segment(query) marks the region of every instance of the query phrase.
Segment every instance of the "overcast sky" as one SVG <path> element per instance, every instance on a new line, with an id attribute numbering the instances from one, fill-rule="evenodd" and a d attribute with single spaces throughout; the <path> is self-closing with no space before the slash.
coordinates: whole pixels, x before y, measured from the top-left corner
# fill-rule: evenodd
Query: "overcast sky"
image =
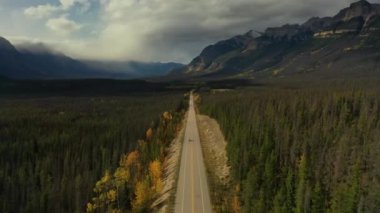
<path id="1" fill-rule="evenodd" d="M 0 0 L 0 35 L 10 40 L 14 43 L 33 42 L 44 42 L 55 49 L 75 58 L 114 60 L 171 61 L 187 63 L 206 46 L 219 40 L 228 38 L 234 35 L 242 34 L 253 28 L 260 31 L 271 26 L 277 26 L 289 23 L 301 23 L 313 16 L 329 16 L 334 15 L 341 9 L 348 6 L 353 0 Z M 380 0 L 371 0 L 370 2 L 379 4 Z"/>

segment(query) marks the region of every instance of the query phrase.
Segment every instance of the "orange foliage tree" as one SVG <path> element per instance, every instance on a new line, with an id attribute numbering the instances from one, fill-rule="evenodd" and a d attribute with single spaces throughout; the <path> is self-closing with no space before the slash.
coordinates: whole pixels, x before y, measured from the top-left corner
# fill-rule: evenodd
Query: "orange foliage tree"
<path id="1" fill-rule="evenodd" d="M 157 160 L 154 161 L 149 164 L 149 169 L 152 182 L 152 186 L 156 193 L 161 191 L 163 187 L 162 178 L 162 169 L 161 162 Z"/>
<path id="2" fill-rule="evenodd" d="M 154 129 L 150 128 L 146 131 L 146 140 L 149 141 L 152 139 L 153 135 L 153 130 Z"/>
<path id="3" fill-rule="evenodd" d="M 138 181 L 135 186 L 135 198 L 132 203 L 133 209 L 136 211 L 138 211 L 145 206 L 145 204 L 151 197 L 151 191 L 149 186 L 149 182 L 146 180 L 142 180 L 144 181 Z"/>

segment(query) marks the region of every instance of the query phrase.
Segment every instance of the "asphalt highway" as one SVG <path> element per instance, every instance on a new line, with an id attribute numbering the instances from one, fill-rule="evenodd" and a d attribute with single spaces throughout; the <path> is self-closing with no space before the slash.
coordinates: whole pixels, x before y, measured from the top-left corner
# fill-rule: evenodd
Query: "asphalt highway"
<path id="1" fill-rule="evenodd" d="M 196 114 L 194 109 L 193 96 L 191 93 L 189 104 L 189 109 L 182 151 L 178 185 L 176 194 L 175 213 L 212 213 L 212 208 L 210 198 L 209 189 L 207 181 L 206 171 L 203 159 L 198 129 L 196 119 Z"/>

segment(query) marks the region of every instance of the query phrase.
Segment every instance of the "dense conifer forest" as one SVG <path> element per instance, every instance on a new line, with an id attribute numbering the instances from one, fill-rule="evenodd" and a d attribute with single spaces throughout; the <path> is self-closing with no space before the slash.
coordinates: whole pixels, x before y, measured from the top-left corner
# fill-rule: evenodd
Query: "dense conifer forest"
<path id="1" fill-rule="evenodd" d="M 227 92 L 215 93 L 202 93 L 200 111 L 217 119 L 228 142 L 227 149 L 232 176 L 230 191 L 235 193 L 229 197 L 228 206 L 221 207 L 224 211 L 259 212 L 372 212 L 380 212 L 380 102 L 379 89 L 366 89 L 344 88 L 338 89 L 333 87 L 321 89 L 244 89 Z"/>
<path id="2" fill-rule="evenodd" d="M 115 170 L 122 161 L 124 155 L 140 146 L 138 140 L 147 137 L 158 137 L 156 131 L 161 126 L 162 118 L 164 112 L 177 122 L 181 119 L 181 112 L 185 105 L 183 93 L 149 93 L 116 97 L 93 97 L 69 98 L 1 99 L 0 108 L 0 212 L 86 212 L 87 204 L 94 195 L 94 189 L 98 180 Z M 159 159 L 160 150 L 153 148 L 145 153 L 143 166 Z M 165 132 L 160 134 L 168 134 L 173 137 L 173 131 L 169 133 Z M 157 162 L 150 167 L 157 169 Z M 135 198 L 132 191 L 131 199 Z M 102 191 L 97 187 L 96 192 Z M 125 208 L 132 204 L 128 203 Z"/>

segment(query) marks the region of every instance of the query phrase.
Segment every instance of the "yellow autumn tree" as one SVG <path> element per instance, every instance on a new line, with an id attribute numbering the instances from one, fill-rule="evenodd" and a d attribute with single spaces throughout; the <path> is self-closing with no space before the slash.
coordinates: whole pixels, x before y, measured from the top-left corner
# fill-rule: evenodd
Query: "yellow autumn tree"
<path id="1" fill-rule="evenodd" d="M 96 184 L 94 190 L 94 192 L 99 193 L 101 192 L 108 187 L 109 187 L 111 178 L 111 176 L 108 170 L 106 170 L 104 175 Z"/>
<path id="2" fill-rule="evenodd" d="M 117 194 L 116 190 L 112 189 L 108 191 L 106 195 L 107 198 L 107 202 L 112 202 L 116 201 L 117 195 Z"/>
<path id="3" fill-rule="evenodd" d="M 130 168 L 131 161 L 135 162 L 137 158 L 138 158 L 134 152 L 133 156 L 126 155 L 122 155 L 119 162 L 119 166 L 116 170 L 114 174 L 115 181 L 117 189 L 118 188 L 123 187 L 125 183 L 129 181 L 130 177 Z M 129 156 L 129 161 L 128 159 Z"/>
<path id="4" fill-rule="evenodd" d="M 231 202 L 232 211 L 235 213 L 239 213 L 241 212 L 241 208 L 240 199 L 238 195 L 240 192 L 240 186 L 238 183 L 235 187 L 234 194 L 232 198 L 232 204 Z"/>
<path id="5" fill-rule="evenodd" d="M 172 118 L 172 117 L 171 113 L 166 111 L 166 112 L 163 113 L 163 118 L 167 121 L 171 120 Z"/>
<path id="6" fill-rule="evenodd" d="M 145 205 L 148 200 L 149 202 L 150 196 L 151 194 L 149 185 L 147 181 L 145 180 L 141 181 L 138 181 L 135 186 L 135 198 L 132 202 L 133 209 L 136 210 L 141 209 Z"/>
<path id="7" fill-rule="evenodd" d="M 129 166 L 137 162 L 138 162 L 139 157 L 139 153 L 136 149 L 135 151 L 129 153 L 127 157 L 126 166 Z"/>
<path id="8" fill-rule="evenodd" d="M 120 159 L 119 164 L 120 167 L 127 167 L 128 157 L 128 155 L 124 154 L 123 154 Z"/>
<path id="9" fill-rule="evenodd" d="M 239 213 L 241 212 L 240 201 L 239 197 L 236 195 L 234 195 L 232 199 L 232 206 L 231 204 L 232 208 L 232 211 L 235 213 Z"/>
<path id="10" fill-rule="evenodd" d="M 136 150 L 134 151 L 129 153 L 125 162 L 122 163 L 124 168 L 126 168 L 129 174 L 129 176 L 128 178 L 130 179 L 131 183 L 135 183 L 137 179 L 140 179 L 142 175 L 142 170 L 140 160 L 140 154 L 138 150 Z"/>
<path id="11" fill-rule="evenodd" d="M 146 131 L 146 140 L 149 141 L 152 139 L 153 135 L 153 130 L 154 129 L 150 128 Z"/>
<path id="12" fill-rule="evenodd" d="M 96 207 L 95 205 L 89 202 L 88 204 L 87 202 L 87 205 L 86 212 L 90 213 L 95 211 Z"/>
<path id="13" fill-rule="evenodd" d="M 149 170 L 152 181 L 153 188 L 155 192 L 159 192 L 161 191 L 163 187 L 162 178 L 162 173 L 161 162 L 157 160 L 151 162 L 149 166 Z"/>
<path id="14" fill-rule="evenodd" d="M 89 202 L 87 205 L 86 211 L 89 212 L 93 212 L 99 208 L 103 208 L 114 202 L 115 202 L 116 198 L 117 198 L 117 194 L 116 190 L 112 189 L 114 188 L 114 182 L 110 173 L 107 169 L 104 175 L 96 184 L 94 190 L 98 195 L 92 199 L 93 203 Z"/>
<path id="15" fill-rule="evenodd" d="M 114 174 L 115 182 L 117 187 L 122 187 L 125 183 L 129 181 L 130 175 L 128 168 L 124 167 L 118 167 Z"/>

